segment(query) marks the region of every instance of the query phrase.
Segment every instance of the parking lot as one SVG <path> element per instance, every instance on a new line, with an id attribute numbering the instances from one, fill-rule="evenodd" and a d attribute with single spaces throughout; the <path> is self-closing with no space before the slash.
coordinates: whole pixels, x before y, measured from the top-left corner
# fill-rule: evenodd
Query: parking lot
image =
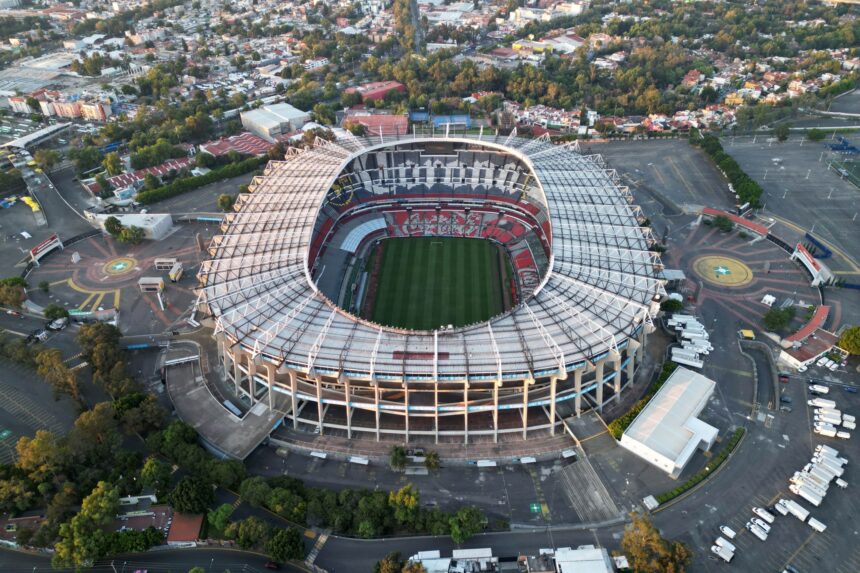
<path id="1" fill-rule="evenodd" d="M 823 142 L 815 143 L 803 140 L 800 136 L 793 136 L 788 142 L 776 143 L 765 136 L 726 138 L 721 140 L 726 151 L 736 159 L 744 171 L 760 183 L 766 192 L 762 198 L 768 216 L 773 216 L 781 224 L 777 233 L 787 241 L 800 240 L 806 230 L 835 247 L 833 258 L 826 261 L 834 271 L 844 273 L 860 273 L 860 268 L 854 261 L 860 260 L 860 243 L 856 240 L 860 229 L 860 191 L 828 166 L 832 160 L 842 157 L 830 152 Z M 857 144 L 857 136 L 848 139 Z"/>

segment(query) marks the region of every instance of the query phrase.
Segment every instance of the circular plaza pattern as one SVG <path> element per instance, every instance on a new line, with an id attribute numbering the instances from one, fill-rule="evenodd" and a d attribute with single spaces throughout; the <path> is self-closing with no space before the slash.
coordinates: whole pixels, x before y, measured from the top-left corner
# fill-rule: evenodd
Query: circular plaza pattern
<path id="1" fill-rule="evenodd" d="M 115 258 L 107 262 L 103 267 L 104 274 L 111 276 L 117 276 L 126 274 L 134 270 L 137 263 L 135 259 L 131 257 L 118 257 L 120 258 Z"/>
<path id="2" fill-rule="evenodd" d="M 710 255 L 697 258 L 693 264 L 693 271 L 703 280 L 714 285 L 733 288 L 746 286 L 753 281 L 753 272 L 746 264 L 735 258 L 726 256 Z"/>

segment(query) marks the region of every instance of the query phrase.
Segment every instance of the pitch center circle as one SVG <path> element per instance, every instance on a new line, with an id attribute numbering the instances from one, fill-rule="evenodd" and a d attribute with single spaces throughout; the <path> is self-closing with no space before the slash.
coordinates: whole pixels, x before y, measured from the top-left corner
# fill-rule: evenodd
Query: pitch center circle
<path id="1" fill-rule="evenodd" d="M 708 283 L 724 287 L 740 287 L 745 286 L 752 282 L 754 274 L 752 270 L 743 262 L 732 257 L 713 255 L 697 258 L 693 263 L 693 269 L 696 275 Z"/>
<path id="2" fill-rule="evenodd" d="M 133 271 L 137 263 L 135 259 L 131 257 L 118 257 L 120 258 L 113 259 L 107 262 L 103 267 L 104 274 L 111 276 L 119 276 Z"/>

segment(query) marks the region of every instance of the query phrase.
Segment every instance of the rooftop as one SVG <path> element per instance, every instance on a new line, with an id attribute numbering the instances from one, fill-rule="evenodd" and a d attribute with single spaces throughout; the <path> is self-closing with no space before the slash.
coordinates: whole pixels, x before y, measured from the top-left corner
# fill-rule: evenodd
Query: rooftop
<path id="1" fill-rule="evenodd" d="M 713 428 L 695 418 L 701 410 L 704 404 L 713 392 L 716 385 L 714 381 L 698 373 L 682 367 L 678 367 L 624 433 L 623 437 L 637 441 L 670 460 L 675 460 L 677 464 L 689 451 L 690 455 L 700 441 L 699 436 Z"/>

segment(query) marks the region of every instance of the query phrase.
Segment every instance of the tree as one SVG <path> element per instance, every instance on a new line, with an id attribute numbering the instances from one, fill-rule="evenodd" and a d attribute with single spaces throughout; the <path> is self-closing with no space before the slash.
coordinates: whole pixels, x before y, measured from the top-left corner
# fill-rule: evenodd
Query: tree
<path id="1" fill-rule="evenodd" d="M 423 564 L 419 562 L 407 562 L 401 570 L 401 573 L 427 573 L 427 571 Z"/>
<path id="2" fill-rule="evenodd" d="M 788 326 L 795 314 L 795 307 L 787 307 L 782 309 L 772 308 L 767 311 L 763 318 L 764 325 L 769 331 L 776 332 L 781 330 Z"/>
<path id="3" fill-rule="evenodd" d="M 734 224 L 727 216 L 723 215 L 717 215 L 713 220 L 713 225 L 718 229 L 723 232 L 730 232 L 734 228 Z"/>
<path id="4" fill-rule="evenodd" d="M 55 150 L 44 148 L 40 148 L 35 153 L 34 160 L 43 170 L 48 171 L 60 161 L 60 154 Z"/>
<path id="5" fill-rule="evenodd" d="M 269 534 L 269 525 L 255 517 L 249 517 L 239 522 L 237 529 L 236 540 L 238 546 L 243 549 L 250 549 L 266 542 Z"/>
<path id="6" fill-rule="evenodd" d="M 786 123 L 781 123 L 773 129 L 773 135 L 781 142 L 786 141 L 790 134 L 790 124 Z"/>
<path id="7" fill-rule="evenodd" d="M 53 303 L 46 306 L 43 311 L 46 319 L 53 321 L 59 318 L 65 318 L 69 317 L 69 312 L 65 309 L 56 304 Z"/>
<path id="8" fill-rule="evenodd" d="M 117 152 L 110 152 L 103 157 L 102 164 L 103 168 L 107 171 L 108 175 L 113 176 L 123 173 L 124 167 L 121 159 Z"/>
<path id="9" fill-rule="evenodd" d="M 171 467 L 167 464 L 159 460 L 155 456 L 150 456 L 145 461 L 140 473 L 141 484 L 145 488 L 155 491 L 156 493 L 165 491 L 169 484 L 172 471 Z"/>
<path id="10" fill-rule="evenodd" d="M 271 493 L 272 489 L 263 477 L 259 476 L 254 476 L 244 480 L 240 486 L 239 492 L 242 499 L 246 501 L 254 507 L 259 507 L 263 505 Z"/>
<path id="11" fill-rule="evenodd" d="M 42 483 L 52 476 L 60 472 L 65 464 L 69 462 L 67 453 L 57 436 L 51 432 L 44 430 L 38 430 L 33 438 L 21 437 L 16 444 L 16 450 L 18 458 L 15 464 L 17 468 L 23 471 L 35 483 Z"/>
<path id="12" fill-rule="evenodd" d="M 87 145 L 80 149 L 74 149 L 69 152 L 69 158 L 75 161 L 76 170 L 80 173 L 86 172 L 98 166 L 101 161 L 101 154 L 96 147 Z"/>
<path id="13" fill-rule="evenodd" d="M 80 403 L 81 399 L 80 393 L 75 372 L 68 368 L 65 364 L 60 350 L 55 348 L 40 351 L 35 358 L 37 374 L 43 377 L 52 387 L 55 399 L 62 394 L 66 394 L 76 401 Z"/>
<path id="14" fill-rule="evenodd" d="M 143 187 L 146 190 L 152 190 L 158 188 L 160 185 L 160 180 L 154 174 L 150 173 L 145 173 Z"/>
<path id="15" fill-rule="evenodd" d="M 684 544 L 679 542 L 671 542 L 663 538 L 647 517 L 637 513 L 633 513 L 631 523 L 626 526 L 621 543 L 622 552 L 628 559 L 631 569 L 639 573 L 684 573 L 692 558 L 692 554 Z"/>
<path id="16" fill-rule="evenodd" d="M 823 140 L 826 135 L 826 131 L 816 128 L 814 128 L 807 131 L 806 136 L 809 141 L 817 142 Z"/>
<path id="17" fill-rule="evenodd" d="M 207 483 L 199 478 L 191 477 L 184 477 L 169 494 L 167 498 L 169 504 L 179 513 L 194 514 L 198 514 L 205 513 L 214 500 L 214 495 L 212 487 Z"/>
<path id="18" fill-rule="evenodd" d="M 104 222 L 104 228 L 110 235 L 114 237 L 118 237 L 124 228 L 118 218 L 114 216 L 109 216 Z"/>
<path id="19" fill-rule="evenodd" d="M 461 544 L 474 535 L 482 530 L 484 526 L 485 519 L 481 511 L 477 508 L 473 506 L 469 506 L 459 509 L 449 520 L 452 540 L 457 544 Z"/>
<path id="20" fill-rule="evenodd" d="M 148 393 L 145 397 L 133 406 L 123 411 L 119 417 L 122 424 L 125 430 L 130 433 L 144 434 L 164 427 L 166 418 L 166 413 L 159 403 L 155 395 Z"/>
<path id="21" fill-rule="evenodd" d="M 298 560 L 303 559 L 305 555 L 305 551 L 301 533 L 296 528 L 287 528 L 285 529 L 280 529 L 270 538 L 266 544 L 266 550 L 273 560 L 277 562 L 284 562 L 290 560 Z"/>
<path id="22" fill-rule="evenodd" d="M 334 124 L 336 120 L 334 110 L 328 105 L 324 103 L 317 103 L 313 108 L 313 116 L 315 121 L 323 125 L 330 125 Z"/>
<path id="23" fill-rule="evenodd" d="M 399 552 L 392 552 L 387 555 L 380 561 L 375 564 L 374 569 L 374 573 L 401 573 L 403 563 Z"/>
<path id="24" fill-rule="evenodd" d="M 145 232 L 142 228 L 132 225 L 123 228 L 117 238 L 120 242 L 130 244 L 138 244 L 145 239 Z"/>
<path id="25" fill-rule="evenodd" d="M 394 510 L 395 519 L 402 525 L 412 526 L 418 513 L 420 496 L 418 491 L 411 484 L 407 484 L 400 489 L 389 493 L 389 504 Z"/>
<path id="26" fill-rule="evenodd" d="M 75 421 L 73 428 L 70 434 L 70 446 L 75 453 L 86 461 L 101 460 L 118 453 L 121 442 L 121 437 L 117 431 L 118 425 L 113 407 L 110 402 L 100 402 L 90 410 L 82 412 Z"/>
<path id="27" fill-rule="evenodd" d="M 51 563 L 56 568 L 73 566 L 79 568 L 91 565 L 100 555 L 106 544 L 108 534 L 103 529 L 115 516 L 119 506 L 119 496 L 118 489 L 104 481 L 100 481 L 90 495 L 83 500 L 81 510 L 68 522 L 61 524 L 59 532 L 59 539 L 54 547 L 55 552 Z"/>
<path id="28" fill-rule="evenodd" d="M 99 196 L 105 198 L 110 196 L 110 193 L 113 189 L 113 187 L 103 173 L 99 173 L 95 178 L 95 181 L 99 188 L 100 189 Z"/>
<path id="29" fill-rule="evenodd" d="M 391 468 L 398 471 L 402 470 L 405 468 L 407 461 L 407 457 L 405 449 L 402 446 L 396 445 L 391 448 L 389 460 Z"/>
<path id="30" fill-rule="evenodd" d="M 207 521 L 210 528 L 214 530 L 217 534 L 222 534 L 225 530 L 230 522 L 229 519 L 234 509 L 232 505 L 224 503 L 214 510 L 209 512 L 207 516 Z M 211 535 L 210 535 L 210 537 L 216 537 Z"/>
<path id="31" fill-rule="evenodd" d="M 669 298 L 663 301 L 660 306 L 660 309 L 665 312 L 670 313 L 680 312 L 684 307 L 684 302 Z"/>
<path id="32" fill-rule="evenodd" d="M 0 305 L 16 308 L 20 308 L 26 297 L 24 288 L 18 285 L 6 283 L 0 283 Z"/>
<path id="33" fill-rule="evenodd" d="M 440 457 L 438 452 L 431 450 L 426 453 L 425 460 L 425 466 L 429 471 L 434 471 L 440 468 L 441 464 Z"/>
<path id="34" fill-rule="evenodd" d="M 860 326 L 854 326 L 845 330 L 840 337 L 838 344 L 839 347 L 849 353 L 855 355 L 860 354 Z"/>
<path id="35" fill-rule="evenodd" d="M 217 206 L 219 210 L 226 212 L 231 210 L 233 206 L 235 199 L 232 195 L 224 193 L 218 196 L 217 201 Z"/>

